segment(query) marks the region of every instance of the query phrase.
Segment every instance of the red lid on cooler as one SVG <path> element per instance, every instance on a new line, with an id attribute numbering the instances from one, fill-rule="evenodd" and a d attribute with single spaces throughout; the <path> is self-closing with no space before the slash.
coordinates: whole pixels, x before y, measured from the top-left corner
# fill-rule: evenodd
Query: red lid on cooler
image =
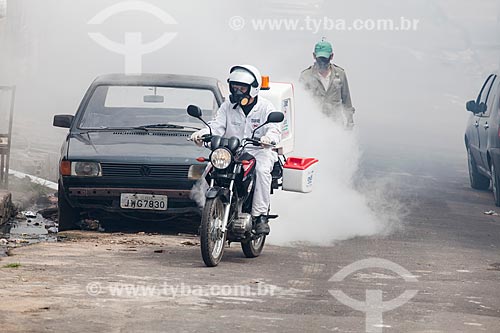
<path id="1" fill-rule="evenodd" d="M 291 157 L 290 157 L 288 157 L 284 166 L 284 168 L 290 169 L 301 170 L 305 170 L 311 166 L 319 161 L 318 159 L 314 158 Z"/>

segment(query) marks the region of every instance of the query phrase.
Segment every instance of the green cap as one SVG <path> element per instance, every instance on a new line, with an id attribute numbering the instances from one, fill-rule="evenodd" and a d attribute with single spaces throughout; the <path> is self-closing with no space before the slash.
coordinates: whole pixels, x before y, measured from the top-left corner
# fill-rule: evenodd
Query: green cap
<path id="1" fill-rule="evenodd" d="M 321 41 L 317 43 L 316 43 L 314 52 L 317 58 L 318 57 L 324 57 L 329 58 L 333 52 L 331 43 L 325 41 Z"/>

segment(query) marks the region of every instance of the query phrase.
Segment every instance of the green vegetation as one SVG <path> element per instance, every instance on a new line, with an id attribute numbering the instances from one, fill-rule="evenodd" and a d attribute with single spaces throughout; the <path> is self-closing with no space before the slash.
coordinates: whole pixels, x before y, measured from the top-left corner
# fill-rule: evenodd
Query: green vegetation
<path id="1" fill-rule="evenodd" d="M 9 263 L 11 264 L 7 264 L 2 267 L 4 268 L 17 268 L 21 266 L 21 264 L 19 263 Z"/>

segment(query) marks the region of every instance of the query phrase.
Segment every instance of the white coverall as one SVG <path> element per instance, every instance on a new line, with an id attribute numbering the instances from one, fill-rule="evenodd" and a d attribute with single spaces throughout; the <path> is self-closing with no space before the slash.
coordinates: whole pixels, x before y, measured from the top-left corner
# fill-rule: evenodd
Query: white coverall
<path id="1" fill-rule="evenodd" d="M 221 105 L 214 120 L 209 122 L 213 135 L 218 135 L 227 138 L 234 137 L 238 137 L 240 140 L 244 138 L 251 138 L 253 130 L 266 121 L 270 112 L 277 111 L 271 102 L 259 96 L 257 102 L 247 116 L 239 105 L 234 109 L 234 105 L 227 100 Z M 251 214 L 255 217 L 268 214 L 268 210 L 270 203 L 270 194 L 272 178 L 271 173 L 274 164 L 278 159 L 278 155 L 270 148 L 266 148 L 249 145 L 244 149 L 256 158 L 256 176 L 252 210 Z M 260 139 L 263 135 L 268 137 L 277 144 L 281 141 L 281 135 L 282 123 L 270 123 L 257 130 L 255 137 Z"/>

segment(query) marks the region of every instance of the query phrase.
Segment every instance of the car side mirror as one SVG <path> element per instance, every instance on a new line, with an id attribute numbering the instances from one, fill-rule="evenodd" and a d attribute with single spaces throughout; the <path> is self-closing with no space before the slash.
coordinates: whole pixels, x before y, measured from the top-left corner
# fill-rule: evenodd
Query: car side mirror
<path id="1" fill-rule="evenodd" d="M 466 109 L 471 112 L 475 114 L 476 112 L 477 106 L 476 101 L 472 100 L 466 103 Z"/>
<path id="2" fill-rule="evenodd" d="M 279 123 L 283 121 L 284 119 L 284 114 L 281 112 L 271 112 L 268 116 L 266 123 Z"/>
<path id="3" fill-rule="evenodd" d="M 72 115 L 55 115 L 53 121 L 53 126 L 57 127 L 66 128 L 70 128 L 74 119 L 74 116 Z"/>
<path id="4" fill-rule="evenodd" d="M 201 118 L 202 116 L 202 111 L 199 106 L 193 105 L 189 105 L 187 109 L 187 113 L 191 116 L 197 118 Z"/>

